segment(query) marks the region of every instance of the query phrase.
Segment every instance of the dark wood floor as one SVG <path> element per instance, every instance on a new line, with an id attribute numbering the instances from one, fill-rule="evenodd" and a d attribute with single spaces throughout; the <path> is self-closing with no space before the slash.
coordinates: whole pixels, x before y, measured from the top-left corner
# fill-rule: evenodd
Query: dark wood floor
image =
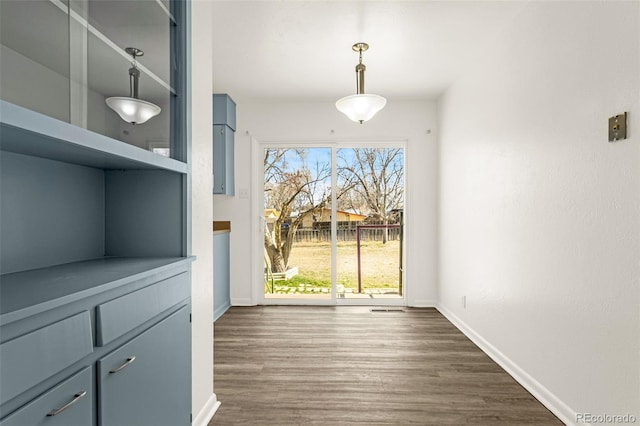
<path id="1" fill-rule="evenodd" d="M 214 390 L 222 404 L 210 425 L 458 425 L 562 425 L 560 421 L 469 340 L 435 309 L 407 309 L 403 312 L 375 313 L 364 307 L 317 307 L 272 306 L 268 307 L 233 307 L 215 323 Z"/>

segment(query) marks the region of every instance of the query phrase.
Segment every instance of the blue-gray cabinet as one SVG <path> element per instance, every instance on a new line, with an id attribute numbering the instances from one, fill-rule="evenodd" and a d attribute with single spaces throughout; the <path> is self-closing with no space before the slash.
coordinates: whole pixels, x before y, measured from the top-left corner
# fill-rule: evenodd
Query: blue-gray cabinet
<path id="1" fill-rule="evenodd" d="M 213 157 L 214 179 L 214 194 L 234 195 L 234 133 L 231 128 L 225 125 L 213 125 Z"/>
<path id="2" fill-rule="evenodd" d="M 95 425 L 95 402 L 94 373 L 92 367 L 86 367 L 78 373 L 69 378 L 37 398 L 0 422 L 1 426 L 88 426 Z"/>
<path id="3" fill-rule="evenodd" d="M 191 413 L 191 263 L 188 188 L 190 183 L 186 105 L 189 69 L 187 46 L 189 0 L 124 3 L 95 0 L 60 2 L 46 1 L 0 2 L 0 175 L 0 425 L 189 425 Z M 128 96 L 129 84 L 127 70 L 131 65 L 124 48 L 133 46 L 145 50 L 145 58 L 138 58 L 141 80 L 140 97 L 161 106 L 162 113 L 145 124 L 130 124 L 122 120 L 104 104 L 107 97 Z M 117 372 L 101 376 L 109 362 L 128 364 Z"/>
<path id="4" fill-rule="evenodd" d="M 214 266 L 214 321 L 221 317 L 231 306 L 230 301 L 230 231 L 214 231 L 213 242 Z"/>
<path id="5" fill-rule="evenodd" d="M 177 118 L 183 109 L 182 103 L 186 77 L 183 58 L 186 42 L 184 35 L 186 1 L 175 0 L 123 2 L 119 1 L 87 0 L 67 1 L 40 0 L 36 1 L 0 1 L 0 29 L 2 27 L 0 72 L 1 98 L 6 101 L 144 149 L 161 152 L 175 158 L 184 160 L 179 138 L 174 137 L 185 123 Z M 139 72 L 139 98 L 160 107 L 160 113 L 143 124 L 133 124 L 124 121 L 106 104 L 106 99 L 114 97 L 130 97 L 129 72 L 134 61 Z M 145 53 L 134 58 L 125 50 L 131 46 Z"/>
<path id="6" fill-rule="evenodd" d="M 234 195 L 235 191 L 234 178 L 234 144 L 236 124 L 236 103 L 226 94 L 213 94 L 213 154 L 214 194 Z"/>
<path id="7" fill-rule="evenodd" d="M 99 360 L 97 364 L 99 397 L 99 425 L 190 425 L 190 379 L 180 366 L 190 363 L 190 347 L 189 306 L 184 306 L 179 310 L 130 341 Z"/>
<path id="8" fill-rule="evenodd" d="M 191 413 L 191 339 L 190 258 L 106 258 L 4 275 L 0 291 L 2 310 L 0 316 L 0 376 L 0 426 L 34 424 L 97 425 L 189 425 Z M 77 383 L 76 375 L 88 368 L 92 369 L 91 380 Z M 74 402 L 54 416 L 48 414 Z"/>

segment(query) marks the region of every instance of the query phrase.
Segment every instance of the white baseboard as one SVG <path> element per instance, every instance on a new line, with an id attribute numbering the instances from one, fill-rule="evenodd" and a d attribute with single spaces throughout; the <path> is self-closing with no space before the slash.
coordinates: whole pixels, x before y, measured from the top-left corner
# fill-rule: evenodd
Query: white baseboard
<path id="1" fill-rule="evenodd" d="M 428 308 L 426 307 L 432 308 L 437 306 L 437 301 L 435 300 L 423 299 L 417 299 L 415 300 L 409 300 L 408 302 L 408 306 L 410 307 L 423 308 Z"/>
<path id="2" fill-rule="evenodd" d="M 256 304 L 249 298 L 233 298 L 232 296 L 231 301 L 231 306 L 255 306 Z"/>
<path id="3" fill-rule="evenodd" d="M 437 302 L 436 307 L 443 315 L 484 352 L 498 364 L 539 401 L 565 424 L 572 426 L 577 425 L 576 420 L 577 413 L 539 382 L 531 376 L 524 370 L 480 335 L 452 312 L 441 304 Z M 586 424 L 582 422 L 581 426 Z"/>
<path id="4" fill-rule="evenodd" d="M 199 413 L 195 417 L 192 422 L 192 426 L 207 426 L 220 406 L 221 404 L 217 399 L 216 395 L 217 394 L 213 393 Z"/>

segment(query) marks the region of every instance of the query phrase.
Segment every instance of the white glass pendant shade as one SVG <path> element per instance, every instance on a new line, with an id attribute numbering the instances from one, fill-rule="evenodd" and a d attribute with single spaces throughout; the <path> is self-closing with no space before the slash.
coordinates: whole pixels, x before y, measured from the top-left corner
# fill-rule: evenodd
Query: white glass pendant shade
<path id="1" fill-rule="evenodd" d="M 365 75 L 366 67 L 362 61 L 362 52 L 368 50 L 369 46 L 367 43 L 360 42 L 352 45 L 352 50 L 359 53 L 359 63 L 355 66 L 356 78 L 356 94 L 344 97 L 340 99 L 336 102 L 336 108 L 350 119 L 361 124 L 369 120 L 386 105 L 386 99 L 381 96 L 373 94 L 365 94 Z"/>
<path id="2" fill-rule="evenodd" d="M 153 103 L 130 97 L 111 97 L 106 99 L 106 104 L 118 114 L 123 120 L 133 124 L 140 124 L 144 123 L 161 112 L 161 108 Z"/>
<path id="3" fill-rule="evenodd" d="M 362 123 L 369 120 L 386 105 L 386 99 L 381 96 L 373 94 L 357 94 L 344 97 L 340 99 L 336 102 L 336 108 L 343 113 L 354 122 Z"/>
<path id="4" fill-rule="evenodd" d="M 144 55 L 143 51 L 135 47 L 126 47 L 125 52 L 131 55 L 133 59 L 132 66 L 128 71 L 129 76 L 130 90 L 129 97 L 110 97 L 105 100 L 106 104 L 120 116 L 123 120 L 132 124 L 141 124 L 158 115 L 161 111 L 160 107 L 150 102 L 139 99 L 138 91 L 140 72 L 137 67 L 136 58 Z"/>

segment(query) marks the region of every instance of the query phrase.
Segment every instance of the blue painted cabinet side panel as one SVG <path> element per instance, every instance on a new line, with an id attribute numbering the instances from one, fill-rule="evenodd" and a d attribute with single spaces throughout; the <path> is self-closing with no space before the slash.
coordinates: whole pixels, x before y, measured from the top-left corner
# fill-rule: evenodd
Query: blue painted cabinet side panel
<path id="1" fill-rule="evenodd" d="M 0 267 L 3 274 L 100 257 L 104 256 L 105 231 L 104 174 L 102 170 L 35 157 L 0 151 L 0 235 Z"/>
<path id="2" fill-rule="evenodd" d="M 230 233 L 224 233 L 220 234 L 215 234 L 213 238 L 214 270 L 214 321 L 224 314 L 230 306 Z"/>
<path id="3" fill-rule="evenodd" d="M 0 358 L 2 365 L 0 369 L 0 405 L 56 373 L 68 367 L 85 356 L 93 352 L 93 337 L 91 329 L 91 320 L 88 310 L 76 315 L 4 343 L 0 344 Z"/>
<path id="4" fill-rule="evenodd" d="M 120 426 L 124 425 L 149 426 L 165 425 L 178 426 L 190 425 L 191 399 L 191 329 L 189 320 L 190 310 L 188 305 L 98 361 L 98 384 L 100 391 L 98 409 L 99 425 L 104 426 Z M 128 366 L 115 373 L 109 373 L 126 363 L 128 358 L 137 357 Z"/>
<path id="5" fill-rule="evenodd" d="M 88 367 L 56 386 L 9 416 L 0 422 L 0 426 L 91 426 L 96 424 L 95 414 L 95 396 L 93 367 Z M 87 393 L 67 409 L 54 416 L 47 416 L 48 413 L 55 409 L 61 408 L 73 400 L 75 396 L 83 391 Z"/>
<path id="6" fill-rule="evenodd" d="M 174 257 L 183 255 L 182 233 L 183 229 L 183 187 L 181 174 L 164 171 L 126 170 L 109 170 L 105 172 L 106 202 L 106 256 L 159 256 Z"/>

